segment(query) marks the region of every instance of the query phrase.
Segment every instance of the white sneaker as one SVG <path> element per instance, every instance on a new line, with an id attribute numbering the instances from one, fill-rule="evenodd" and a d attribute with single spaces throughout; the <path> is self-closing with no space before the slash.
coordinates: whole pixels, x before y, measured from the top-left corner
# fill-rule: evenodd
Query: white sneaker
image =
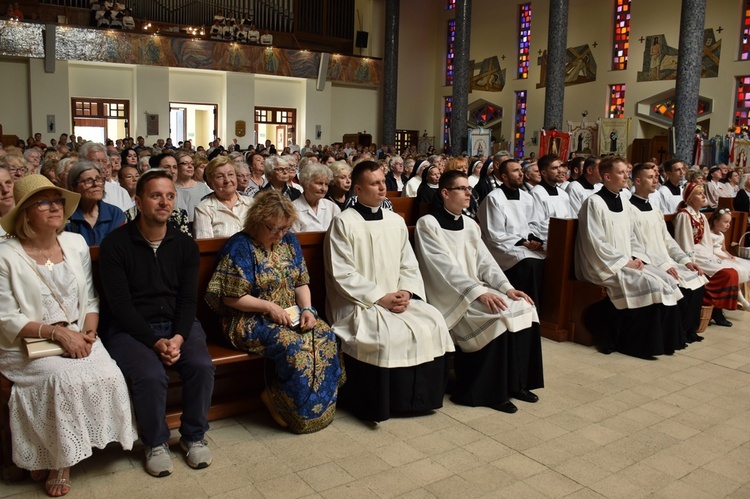
<path id="1" fill-rule="evenodd" d="M 196 469 L 202 469 L 208 467 L 212 462 L 212 457 L 211 452 L 207 445 L 207 441 L 203 440 L 192 442 L 188 442 L 182 437 L 180 441 L 181 448 L 186 452 L 187 462 L 190 467 Z"/>
<path id="2" fill-rule="evenodd" d="M 149 474 L 156 477 L 164 477 L 168 476 L 172 473 L 173 469 L 169 447 L 166 441 L 164 444 L 146 449 L 146 469 Z"/>

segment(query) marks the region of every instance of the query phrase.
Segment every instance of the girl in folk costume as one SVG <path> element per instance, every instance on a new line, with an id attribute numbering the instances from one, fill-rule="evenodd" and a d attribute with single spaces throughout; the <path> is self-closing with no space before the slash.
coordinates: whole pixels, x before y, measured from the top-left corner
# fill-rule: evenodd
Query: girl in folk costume
<path id="1" fill-rule="evenodd" d="M 712 319 L 718 325 L 729 327 L 733 324 L 725 318 L 722 309 L 728 309 L 733 310 L 737 308 L 739 277 L 737 270 L 729 266 L 714 254 L 710 231 L 710 226 L 706 217 L 699 211 L 707 202 L 703 186 L 690 182 L 683 191 L 683 200 L 678 207 L 678 211 L 674 219 L 675 239 L 696 265 L 700 267 L 709 279 L 705 287 L 704 306 L 713 305 Z"/>
<path id="2" fill-rule="evenodd" d="M 731 210 L 727 209 L 718 209 L 714 211 L 711 223 L 711 239 L 713 246 L 714 255 L 719 258 L 723 264 L 734 269 L 738 272 L 739 282 L 744 283 L 750 281 L 750 261 L 738 258 L 730 254 L 726 248 L 724 233 L 731 227 Z M 738 292 L 738 302 L 745 311 L 750 311 L 750 304 L 743 295 L 742 292 Z"/>

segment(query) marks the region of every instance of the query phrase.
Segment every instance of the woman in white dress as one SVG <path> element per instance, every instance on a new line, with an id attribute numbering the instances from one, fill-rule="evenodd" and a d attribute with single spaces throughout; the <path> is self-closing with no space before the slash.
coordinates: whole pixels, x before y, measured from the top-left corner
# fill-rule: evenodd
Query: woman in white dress
<path id="1" fill-rule="evenodd" d="M 196 239 L 202 239 L 232 236 L 243 229 L 247 213 L 253 202 L 253 198 L 240 194 L 237 190 L 237 165 L 226 156 L 217 156 L 208 163 L 205 170 L 205 175 L 208 186 L 214 191 L 199 203 L 195 208 L 194 231 Z"/>
<path id="2" fill-rule="evenodd" d="M 329 183 L 333 181 L 333 174 L 328 166 L 317 163 L 313 163 L 304 168 L 299 175 L 300 182 L 304 190 L 302 195 L 292 202 L 298 213 L 298 218 L 292 225 L 291 232 L 322 232 L 327 231 L 333 218 L 341 212 L 340 208 L 332 201 L 325 198 L 328 191 Z"/>
<path id="3" fill-rule="evenodd" d="M 128 390 L 121 372 L 98 339 L 98 299 L 94 290 L 89 249 L 83 238 L 78 234 L 63 231 L 67 219 L 77 206 L 81 195 L 56 187 L 42 175 L 29 175 L 14 185 L 16 207 L 0 220 L 4 230 L 15 237 L 0 244 L 0 335 L 0 372 L 13 383 L 9 406 L 14 462 L 18 467 L 30 470 L 37 481 L 47 478 L 45 489 L 54 498 L 70 491 L 70 467 L 92 455 L 92 447 L 103 448 L 111 442 L 119 442 L 124 449 L 131 449 L 136 435 L 132 419 Z M 30 359 L 24 351 L 25 338 L 39 338 L 51 340 L 62 348 L 64 355 Z"/>

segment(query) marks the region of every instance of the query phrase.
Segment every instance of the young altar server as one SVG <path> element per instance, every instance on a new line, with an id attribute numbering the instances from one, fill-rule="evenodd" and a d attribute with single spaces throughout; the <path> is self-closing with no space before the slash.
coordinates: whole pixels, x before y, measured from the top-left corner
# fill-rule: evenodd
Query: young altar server
<path id="1" fill-rule="evenodd" d="M 514 289 L 482 241 L 479 226 L 471 219 L 460 214 L 470 202 L 471 192 L 466 174 L 460 171 L 449 171 L 440 178 L 439 191 L 442 206 L 436 207 L 432 214 L 419 218 L 415 230 L 416 252 L 424 278 L 428 301 L 442 312 L 457 347 L 455 358 L 456 385 L 451 398 L 456 403 L 473 406 L 487 406 L 503 412 L 513 413 L 518 410 L 509 397 L 532 403 L 539 399 L 531 390 L 543 387 L 543 374 L 541 344 L 537 312 L 530 297 L 522 291 Z"/>

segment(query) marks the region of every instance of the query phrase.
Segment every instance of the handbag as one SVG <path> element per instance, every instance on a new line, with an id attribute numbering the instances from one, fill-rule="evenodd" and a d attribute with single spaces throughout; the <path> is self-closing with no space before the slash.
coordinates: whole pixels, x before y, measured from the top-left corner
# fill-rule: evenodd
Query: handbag
<path id="1" fill-rule="evenodd" d="M 49 339 L 41 338 L 23 338 L 23 343 L 26 354 L 29 359 L 34 359 L 52 356 L 58 356 L 63 355 L 65 351 L 60 344 Z"/>
<path id="2" fill-rule="evenodd" d="M 745 247 L 744 242 L 745 238 L 750 232 L 745 232 L 741 237 L 738 243 L 732 243 L 738 245 L 737 252 L 738 257 L 750 260 L 750 247 Z"/>

